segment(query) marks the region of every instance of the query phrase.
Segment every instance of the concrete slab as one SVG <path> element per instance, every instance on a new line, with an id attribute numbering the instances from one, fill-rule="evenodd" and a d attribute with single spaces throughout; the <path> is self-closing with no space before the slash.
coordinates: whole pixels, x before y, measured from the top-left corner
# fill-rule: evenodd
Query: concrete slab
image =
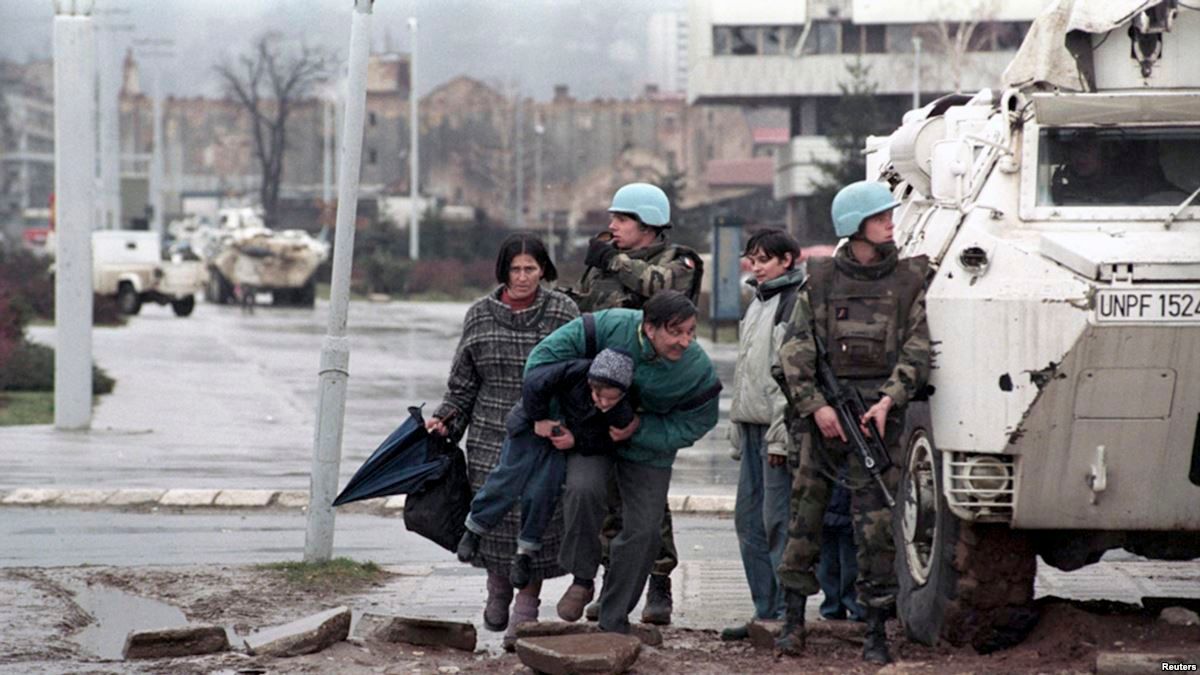
<path id="1" fill-rule="evenodd" d="M 21 488 L 13 491 L 4 498 L 2 503 L 8 505 L 40 505 L 52 503 L 61 496 L 62 491 L 57 489 L 31 488 Z"/>
<path id="2" fill-rule="evenodd" d="M 191 507 L 206 506 L 211 506 L 220 490 L 188 489 L 170 489 L 159 500 L 159 504 L 163 506 Z"/>
<path id="3" fill-rule="evenodd" d="M 517 638 L 526 638 L 586 634 L 603 632 L 597 623 L 588 622 L 540 621 L 523 623 L 516 628 Z M 630 634 L 640 640 L 644 645 L 654 647 L 660 646 L 663 642 L 663 637 L 661 631 L 658 627 L 648 624 L 632 624 Z"/>
<path id="4" fill-rule="evenodd" d="M 415 618 L 366 613 L 360 616 L 355 628 L 355 636 L 364 639 L 372 639 L 385 642 L 401 642 L 414 645 L 427 646 L 443 646 L 470 652 L 475 650 L 477 638 L 476 630 L 473 624 L 466 622 L 447 621 L 423 618 Z"/>
<path id="5" fill-rule="evenodd" d="M 573 675 L 589 673 L 623 673 L 635 664 L 643 644 L 633 636 L 608 633 L 587 633 L 582 634 L 518 639 L 515 649 L 522 663 L 537 672 L 553 675 Z"/>
<path id="6" fill-rule="evenodd" d="M 275 496 L 275 490 L 230 489 L 232 490 L 222 490 L 216 497 L 214 505 L 224 507 L 235 507 L 254 508 L 267 506 Z"/>
<path id="7" fill-rule="evenodd" d="M 134 632 L 127 635 L 122 654 L 125 659 L 145 659 L 168 658 L 214 653 L 228 650 L 230 646 L 225 629 L 221 626 L 202 625 L 165 629 Z"/>
<path id="8" fill-rule="evenodd" d="M 247 649 L 250 654 L 283 657 L 295 656 L 318 652 L 348 637 L 351 623 L 351 612 L 348 607 L 342 606 L 337 608 L 306 617 L 293 622 L 261 631 L 250 635 L 245 638 Z"/>
<path id="9" fill-rule="evenodd" d="M 167 491 L 164 489 L 124 489 L 115 491 L 106 501 L 105 504 L 115 506 L 130 506 L 150 504 L 156 504 Z"/>
<path id="10" fill-rule="evenodd" d="M 100 490 L 81 489 L 77 490 L 65 490 L 55 502 L 60 505 L 83 506 L 91 506 L 104 504 L 114 491 L 110 490 Z"/>

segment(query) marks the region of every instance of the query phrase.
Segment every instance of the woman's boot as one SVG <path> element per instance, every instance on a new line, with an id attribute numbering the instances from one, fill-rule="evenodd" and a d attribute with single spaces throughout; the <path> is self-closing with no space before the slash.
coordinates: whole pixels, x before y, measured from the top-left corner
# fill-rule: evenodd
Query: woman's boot
<path id="1" fill-rule="evenodd" d="M 775 642 L 776 649 L 788 656 L 798 656 L 803 653 L 806 641 L 805 624 L 805 612 L 807 597 L 789 589 L 785 589 L 785 622 L 780 635 Z"/>
<path id="2" fill-rule="evenodd" d="M 485 627 L 489 630 L 498 632 L 506 629 L 509 624 L 509 606 L 513 601 L 514 590 L 506 575 L 488 570 L 487 587 L 488 595 L 483 615 Z"/>
<path id="3" fill-rule="evenodd" d="M 508 628 L 502 642 L 503 648 L 507 651 L 514 651 L 517 638 L 517 629 L 522 623 L 537 622 L 540 603 L 540 581 L 532 583 L 516 595 Z"/>

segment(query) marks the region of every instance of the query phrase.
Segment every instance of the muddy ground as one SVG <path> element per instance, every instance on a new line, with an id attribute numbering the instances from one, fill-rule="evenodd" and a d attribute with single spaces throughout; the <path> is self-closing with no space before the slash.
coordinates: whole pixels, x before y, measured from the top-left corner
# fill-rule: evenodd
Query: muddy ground
<path id="1" fill-rule="evenodd" d="M 81 672 L 94 673 L 487 673 L 491 675 L 528 672 L 514 655 L 497 650 L 470 653 L 398 644 L 343 642 L 319 654 L 287 659 L 252 657 L 236 652 L 193 658 L 127 662 L 97 657 L 97 648 L 119 651 L 119 645 L 97 645 L 86 638 L 98 625 L 83 599 L 101 591 L 160 601 L 181 611 L 188 622 L 221 624 L 239 636 L 345 603 L 355 609 L 370 608 L 372 591 L 389 581 L 386 571 L 374 579 L 304 585 L 288 580 L 283 572 L 245 566 L 170 567 L 115 568 L 99 567 L 16 569 L 0 570 L 0 672 L 39 673 Z M 1170 626 L 1138 607 L 1110 602 L 1070 602 L 1044 597 L 1040 623 L 1020 646 L 984 656 L 969 649 L 931 648 L 903 641 L 901 628 L 893 622 L 888 626 L 899 663 L 882 672 L 961 673 L 1094 672 L 1098 650 L 1167 653 L 1200 649 L 1200 626 Z M 666 628 L 662 647 L 644 649 L 634 672 L 689 674 L 829 672 L 870 673 L 878 670 L 859 661 L 860 644 L 844 630 L 833 630 L 816 623 L 809 641 L 809 654 L 802 659 L 781 658 L 745 643 L 721 643 L 714 632 Z M 133 613 L 151 610 L 150 604 L 127 609 Z"/>

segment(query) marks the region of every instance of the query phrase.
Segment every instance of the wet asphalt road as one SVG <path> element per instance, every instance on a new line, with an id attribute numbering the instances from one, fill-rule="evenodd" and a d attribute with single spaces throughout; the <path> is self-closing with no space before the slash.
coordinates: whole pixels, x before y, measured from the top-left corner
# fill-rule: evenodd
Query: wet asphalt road
<path id="1" fill-rule="evenodd" d="M 124 327 L 94 330 L 94 361 L 118 380 L 115 393 L 98 398 L 90 433 L 62 433 L 47 427 L 0 428 L 0 442 L 11 468 L 0 479 L 0 487 L 307 489 L 311 465 L 320 351 L 327 324 L 327 303 L 319 302 L 315 310 L 260 308 L 248 315 L 236 307 L 199 304 L 191 318 L 175 318 L 167 307 L 148 305 Z M 429 410 L 441 400 L 467 303 L 352 302 L 348 326 L 351 351 L 341 470 L 343 484 L 382 439 L 407 416 L 407 406 L 425 404 Z M 672 490 L 676 492 L 732 494 L 738 465 L 729 458 L 723 423 L 706 439 L 680 454 Z M 737 346 L 723 344 L 711 349 L 722 380 L 731 381 Z M 34 340 L 54 344 L 54 327 L 38 326 L 29 331 Z"/>
<path id="2" fill-rule="evenodd" d="M 65 509 L 8 509 L 0 520 L 0 567 L 27 567 L 89 565 L 135 566 L 140 565 L 251 564 L 301 559 L 303 555 L 306 518 L 298 512 L 171 512 L 165 509 L 151 513 L 93 511 Z M 423 538 L 405 531 L 402 518 L 359 514 L 337 514 L 333 555 L 391 565 L 455 563 L 454 555 Z M 725 518 L 676 515 L 678 545 L 682 553 L 709 561 L 740 561 L 732 519 Z"/>

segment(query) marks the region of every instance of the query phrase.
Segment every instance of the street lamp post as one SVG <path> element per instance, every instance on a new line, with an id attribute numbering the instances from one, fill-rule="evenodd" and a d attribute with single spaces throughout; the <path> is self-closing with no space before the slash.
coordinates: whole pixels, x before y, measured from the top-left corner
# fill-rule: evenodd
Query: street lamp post
<path id="1" fill-rule="evenodd" d="M 95 53 L 94 30 L 90 3 L 57 2 L 53 28 L 55 207 L 56 239 L 55 307 L 56 340 L 54 386 L 54 426 L 60 430 L 86 430 L 90 427 L 92 398 L 92 319 L 93 313 L 92 240 L 95 188 Z"/>
<path id="2" fill-rule="evenodd" d="M 161 237 L 165 235 L 164 206 L 165 181 L 164 177 L 165 155 L 164 120 L 162 70 L 162 60 L 175 57 L 173 39 L 143 38 L 134 41 L 135 48 L 139 49 L 138 58 L 158 61 L 154 70 L 154 96 L 152 100 L 152 149 L 149 168 L 148 195 L 151 214 L 151 230 L 157 232 Z"/>
<path id="3" fill-rule="evenodd" d="M 418 203 L 419 193 L 419 129 L 417 83 L 417 44 L 418 40 L 417 21 L 415 16 L 408 19 L 412 41 L 411 47 L 409 87 L 410 109 L 410 201 L 409 246 L 411 260 L 419 260 L 419 232 L 420 224 Z"/>
<path id="4" fill-rule="evenodd" d="M 914 50 L 912 96 L 912 107 L 914 110 L 920 107 L 920 68 L 922 41 L 920 37 L 913 35 L 912 42 Z"/>
<path id="5" fill-rule="evenodd" d="M 332 558 L 334 524 L 333 501 L 337 492 L 347 386 L 349 375 L 349 344 L 346 336 L 356 212 L 360 176 L 366 92 L 366 75 L 370 42 L 372 0 L 354 0 L 349 53 L 349 66 L 340 161 L 335 239 L 327 331 L 322 345 L 318 389 L 318 401 L 304 557 L 305 562 L 325 562 Z"/>
<path id="6" fill-rule="evenodd" d="M 543 170 L 542 166 L 543 150 L 543 142 L 545 131 L 544 125 L 540 121 L 535 124 L 535 183 L 534 200 L 536 224 L 542 225 L 544 220 L 543 201 Z M 554 235 L 552 222 L 547 220 L 545 224 L 547 232 L 546 244 L 552 260 L 554 260 Z"/>
<path id="7" fill-rule="evenodd" d="M 101 215 L 96 229 L 121 229 L 122 220 L 120 186 L 120 86 L 121 51 L 118 33 L 129 33 L 135 29 L 135 25 L 104 22 L 96 26 L 100 36 L 98 43 L 98 66 L 99 74 L 98 107 L 100 140 L 99 144 L 100 194 L 98 201 Z M 130 10 L 123 8 L 111 8 L 95 13 L 110 16 L 128 15 Z"/>

